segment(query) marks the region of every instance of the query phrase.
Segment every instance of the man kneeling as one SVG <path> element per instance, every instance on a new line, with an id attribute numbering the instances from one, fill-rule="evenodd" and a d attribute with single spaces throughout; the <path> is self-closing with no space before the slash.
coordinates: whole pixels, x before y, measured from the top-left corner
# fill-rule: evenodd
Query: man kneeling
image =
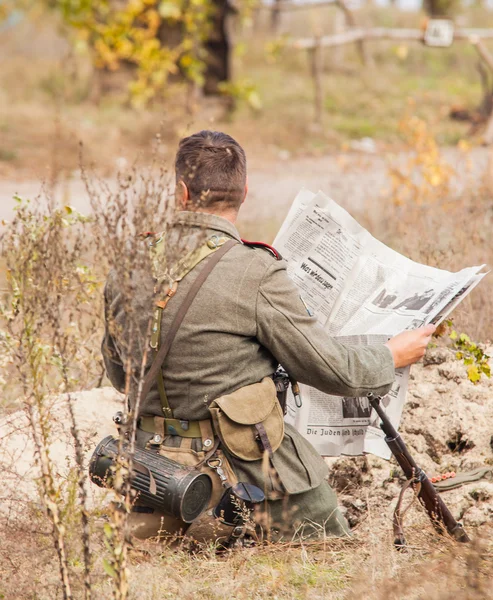
<path id="1" fill-rule="evenodd" d="M 122 283 L 117 269 L 110 273 L 105 291 L 106 325 L 103 354 L 108 375 L 114 386 L 123 392 L 128 374 L 131 380 L 129 407 L 138 413 L 137 446 L 208 474 L 212 480 L 212 494 L 206 511 L 192 524 L 147 505 L 142 497 L 137 501 L 130 519 L 136 537 L 156 536 L 161 529 L 169 533 L 183 532 L 198 539 L 218 539 L 240 535 L 245 528 L 230 513 L 231 485 L 239 495 L 238 511 L 252 507 L 256 531 L 269 532 L 271 539 L 291 538 L 296 531 L 307 537 L 348 534 L 348 526 L 337 506 L 336 495 L 327 482 L 328 466 L 312 446 L 292 427 L 284 423 L 274 378 L 280 364 L 292 379 L 328 393 L 357 398 L 372 392 L 386 395 L 394 380 L 395 369 L 415 362 L 423 356 L 434 327 L 401 333 L 386 344 L 366 347 L 344 345 L 329 336 L 307 312 L 298 290 L 286 273 L 286 262 L 267 248 L 242 242 L 234 223 L 247 194 L 246 156 L 240 145 L 225 133 L 203 131 L 181 140 L 176 158 L 176 201 L 179 209 L 166 236 L 150 236 L 147 241 L 152 255 L 153 272 L 132 272 L 134 294 L 128 301 L 120 292 Z M 169 265 L 167 247 L 185 239 L 193 241 L 182 255 Z M 136 336 L 134 321 L 137 313 L 140 339 L 146 339 L 151 321 L 151 348 L 127 341 Z M 143 389 L 139 389 L 137 375 L 146 352 L 149 356 Z"/>

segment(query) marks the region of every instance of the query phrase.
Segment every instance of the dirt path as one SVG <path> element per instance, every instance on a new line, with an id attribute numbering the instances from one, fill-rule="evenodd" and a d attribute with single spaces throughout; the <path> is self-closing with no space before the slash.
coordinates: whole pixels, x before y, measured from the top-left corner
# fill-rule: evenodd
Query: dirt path
<path id="1" fill-rule="evenodd" d="M 249 197 L 240 214 L 240 224 L 270 222 L 274 228 L 281 222 L 299 189 L 305 187 L 314 191 L 321 189 L 351 212 L 371 209 L 373 202 L 381 196 L 389 186 L 388 168 L 391 163 L 403 164 L 408 155 L 401 153 L 396 155 L 341 153 L 327 156 L 278 160 L 274 162 L 263 163 L 256 157 L 252 158 L 249 174 Z M 455 149 L 445 149 L 444 154 L 458 175 L 456 183 L 456 192 L 460 193 L 461 189 L 472 182 L 478 182 L 488 163 L 488 149 L 476 148 L 468 155 L 469 161 Z M 0 219 L 10 219 L 15 204 L 12 198 L 14 194 L 34 198 L 41 192 L 42 182 L 30 181 L 8 181 L 0 181 Z M 77 176 L 57 187 L 56 195 L 85 214 L 90 211 L 89 201 L 82 182 Z M 108 180 L 110 187 L 113 181 Z"/>

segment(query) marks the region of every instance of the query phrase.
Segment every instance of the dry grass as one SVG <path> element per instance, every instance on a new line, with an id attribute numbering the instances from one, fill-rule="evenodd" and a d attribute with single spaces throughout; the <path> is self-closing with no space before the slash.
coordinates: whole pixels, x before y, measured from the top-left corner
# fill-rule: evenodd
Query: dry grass
<path id="1" fill-rule="evenodd" d="M 288 544 L 235 550 L 218 555 L 212 547 L 194 553 L 149 542 L 130 550 L 129 558 L 130 578 L 129 599 L 150 600 L 161 598 L 191 600 L 199 595 L 206 600 L 248 600 L 268 598 L 285 599 L 332 599 L 367 598 L 371 600 L 415 600 L 426 598 L 433 600 L 485 600 L 490 598 L 490 585 L 493 574 L 493 548 L 491 542 L 492 527 L 472 532 L 476 539 L 467 547 L 459 546 L 433 533 L 421 514 L 408 534 L 412 545 L 408 551 L 399 553 L 393 549 L 388 524 L 373 506 L 373 515 L 369 514 L 352 541 L 329 540 L 303 545 Z M 50 544 L 49 529 L 40 517 L 33 514 L 29 526 L 2 528 L 2 539 L 0 575 L 0 598 L 11 600 L 52 600 L 59 597 L 57 567 Z M 103 568 L 103 558 L 109 553 L 96 536 L 102 521 L 94 530 L 93 598 L 104 599 L 111 597 L 111 582 Z M 69 535 L 69 563 L 74 582 L 74 598 L 82 598 L 82 567 L 80 542 Z"/>

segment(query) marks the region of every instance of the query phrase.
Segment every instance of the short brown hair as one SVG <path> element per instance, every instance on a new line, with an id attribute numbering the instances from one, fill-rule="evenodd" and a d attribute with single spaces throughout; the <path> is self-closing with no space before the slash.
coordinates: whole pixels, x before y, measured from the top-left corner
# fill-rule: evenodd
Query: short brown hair
<path id="1" fill-rule="evenodd" d="M 181 140 L 175 162 L 175 168 L 177 181 L 182 180 L 187 186 L 191 199 L 197 206 L 208 207 L 218 205 L 239 208 L 244 198 L 244 193 L 246 182 L 246 157 L 243 148 L 230 135 L 220 132 L 204 130 Z"/>

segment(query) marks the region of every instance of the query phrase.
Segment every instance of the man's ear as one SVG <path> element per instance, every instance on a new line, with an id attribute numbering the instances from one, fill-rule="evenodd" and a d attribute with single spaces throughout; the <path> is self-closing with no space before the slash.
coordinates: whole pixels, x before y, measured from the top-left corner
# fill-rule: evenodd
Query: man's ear
<path id="1" fill-rule="evenodd" d="M 245 201 L 248 193 L 248 177 L 247 177 L 245 185 L 244 196 L 243 200 L 242 201 L 242 205 Z"/>
<path id="2" fill-rule="evenodd" d="M 175 197 L 177 208 L 182 210 L 186 210 L 189 202 L 190 197 L 188 188 L 184 182 L 181 178 L 177 183 L 175 189 Z"/>

